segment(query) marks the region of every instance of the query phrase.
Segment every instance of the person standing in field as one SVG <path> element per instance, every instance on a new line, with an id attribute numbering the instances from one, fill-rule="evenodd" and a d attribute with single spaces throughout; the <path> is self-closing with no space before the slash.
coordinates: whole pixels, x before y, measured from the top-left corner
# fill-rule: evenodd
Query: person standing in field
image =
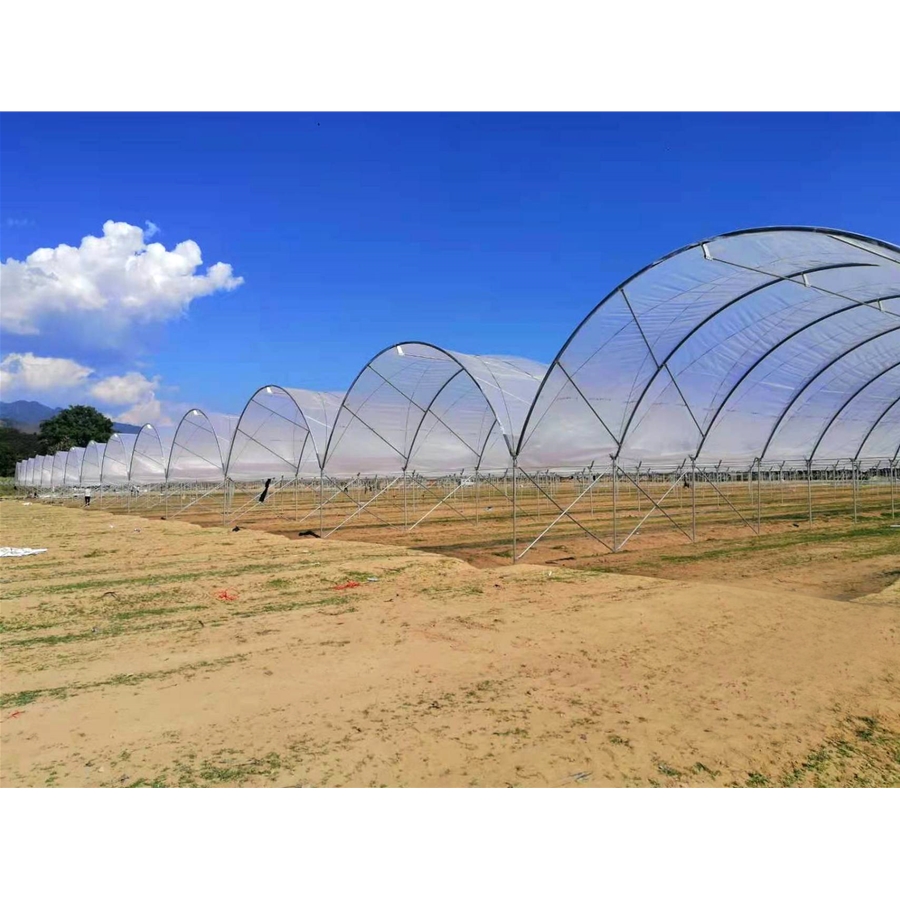
<path id="1" fill-rule="evenodd" d="M 90 487 L 86 487 L 84 495 L 84 506 L 89 508 L 91 501 L 91 496 L 92 492 Z"/>

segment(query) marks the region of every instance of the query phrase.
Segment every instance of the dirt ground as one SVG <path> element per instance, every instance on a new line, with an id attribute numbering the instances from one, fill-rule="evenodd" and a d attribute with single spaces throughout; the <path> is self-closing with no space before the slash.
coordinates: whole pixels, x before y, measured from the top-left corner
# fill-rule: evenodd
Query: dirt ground
<path id="1" fill-rule="evenodd" d="M 900 533 L 887 521 L 837 525 L 820 532 L 782 529 L 756 537 L 742 531 L 691 544 L 599 556 L 592 567 L 584 554 L 550 541 L 540 563 L 479 569 L 460 559 L 370 542 L 294 539 L 253 531 L 7 501 L 0 502 L 0 544 L 49 548 L 45 555 L 0 560 L 2 673 L 0 785 L 5 786 L 724 786 L 899 785 L 900 773 Z"/>

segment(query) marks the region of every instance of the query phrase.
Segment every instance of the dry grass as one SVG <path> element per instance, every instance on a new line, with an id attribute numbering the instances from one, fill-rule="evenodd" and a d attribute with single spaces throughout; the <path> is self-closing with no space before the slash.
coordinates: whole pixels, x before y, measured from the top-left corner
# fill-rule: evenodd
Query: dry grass
<path id="1" fill-rule="evenodd" d="M 900 781 L 900 603 L 896 533 L 873 521 L 810 540 L 763 534 L 763 553 L 743 534 L 670 550 L 578 559 L 579 569 L 542 564 L 479 570 L 460 560 L 371 543 L 292 540 L 263 533 L 3 501 L 2 544 L 49 547 L 47 555 L 1 561 L 2 786 L 327 785 L 574 785 L 897 785 Z M 642 574 L 597 571 L 623 565 Z M 334 590 L 351 579 L 360 587 Z"/>

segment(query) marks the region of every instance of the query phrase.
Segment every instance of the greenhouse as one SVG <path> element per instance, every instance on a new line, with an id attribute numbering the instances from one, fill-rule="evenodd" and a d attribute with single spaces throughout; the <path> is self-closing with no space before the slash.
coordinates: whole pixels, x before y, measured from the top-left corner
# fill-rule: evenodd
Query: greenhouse
<path id="1" fill-rule="evenodd" d="M 225 469 L 232 438 L 237 420 L 235 416 L 208 414 L 198 409 L 192 409 L 185 414 L 178 426 L 173 437 L 166 475 L 166 482 L 222 483 L 225 479 Z"/>
<path id="2" fill-rule="evenodd" d="M 846 232 L 809 228 L 765 228 L 726 234 L 687 246 L 653 263 L 611 290 L 580 322 L 548 365 L 518 357 L 463 354 L 425 341 L 401 341 L 372 356 L 345 391 L 325 392 L 269 384 L 253 392 L 239 417 L 191 409 L 173 429 L 147 423 L 137 435 L 113 435 L 109 442 L 33 460 L 17 468 L 17 481 L 42 488 L 80 485 L 133 486 L 147 506 L 164 503 L 167 516 L 188 509 L 200 520 L 217 505 L 216 520 L 227 524 L 252 514 L 317 525 L 324 536 L 346 525 L 411 531 L 427 519 L 507 527 L 517 559 L 552 529 L 568 528 L 615 551 L 647 529 L 651 516 L 694 540 L 699 514 L 717 522 L 726 516 L 759 532 L 766 504 L 778 500 L 782 517 L 888 511 L 894 516 L 897 461 L 900 450 L 900 247 Z"/>
<path id="3" fill-rule="evenodd" d="M 106 445 L 105 443 L 98 443 L 92 440 L 85 449 L 83 457 L 80 483 L 84 486 L 99 486 L 101 482 L 102 463 Z"/>
<path id="4" fill-rule="evenodd" d="M 67 453 L 64 484 L 71 487 L 77 487 L 81 482 L 81 476 L 83 459 L 85 450 L 81 448 L 73 448 Z"/>
<path id="5" fill-rule="evenodd" d="M 57 451 L 53 457 L 51 479 L 51 487 L 55 489 L 64 485 L 65 481 L 65 473 L 66 463 L 68 455 L 68 451 Z"/>
<path id="6" fill-rule="evenodd" d="M 237 423 L 227 462 L 228 477 L 234 481 L 254 481 L 269 478 L 293 478 L 299 475 L 318 475 L 322 466 L 330 432 L 341 405 L 342 395 L 269 385 L 256 392 L 246 405 Z"/>
<path id="7" fill-rule="evenodd" d="M 172 437 L 167 437 L 163 430 L 149 423 L 142 426 L 134 442 L 129 479 L 130 483 L 137 485 L 158 484 L 165 482 Z"/>
<path id="8" fill-rule="evenodd" d="M 54 460 L 54 455 L 46 455 L 41 458 L 41 465 L 40 484 L 43 489 L 50 489 L 53 485 L 52 476 Z"/>
<path id="9" fill-rule="evenodd" d="M 133 451 L 137 435 L 114 433 L 110 438 L 105 447 L 101 464 L 101 485 L 120 486 L 129 485 Z"/>

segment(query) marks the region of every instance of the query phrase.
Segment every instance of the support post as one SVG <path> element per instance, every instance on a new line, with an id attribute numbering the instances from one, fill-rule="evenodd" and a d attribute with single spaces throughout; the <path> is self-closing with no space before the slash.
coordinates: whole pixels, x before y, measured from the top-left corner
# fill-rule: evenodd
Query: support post
<path id="1" fill-rule="evenodd" d="M 851 461 L 852 469 L 851 475 L 852 481 L 853 515 L 853 520 L 855 524 L 858 522 L 858 463 L 855 459 Z"/>
<path id="2" fill-rule="evenodd" d="M 757 472 L 757 534 L 761 534 L 761 491 L 762 487 L 761 470 L 761 459 L 757 458 L 756 462 Z"/>
<path id="3" fill-rule="evenodd" d="M 517 553 L 517 458 L 514 456 L 512 460 L 512 490 L 513 512 L 513 532 L 512 551 L 513 563 L 516 563 Z"/>
<path id="4" fill-rule="evenodd" d="M 475 516 L 475 522 L 477 526 L 479 523 L 479 470 L 476 466 L 475 473 L 475 503 L 476 507 Z"/>
<path id="5" fill-rule="evenodd" d="M 695 460 L 692 456 L 691 461 L 691 541 L 696 543 L 696 471 Z"/>
<path id="6" fill-rule="evenodd" d="M 808 506 L 808 514 L 810 527 L 813 523 L 812 492 L 811 483 L 812 459 L 807 460 L 807 484 Z"/>
<path id="7" fill-rule="evenodd" d="M 408 510 L 407 487 L 407 473 L 404 467 L 403 474 L 403 496 L 404 518 L 404 528 L 408 528 Z"/>
<path id="8" fill-rule="evenodd" d="M 618 484 L 618 464 L 616 455 L 613 459 L 612 501 L 613 513 L 612 517 L 613 519 L 613 552 L 618 552 L 617 529 L 617 506 Z"/>
<path id="9" fill-rule="evenodd" d="M 896 459 L 891 461 L 890 466 L 890 485 L 891 507 L 891 519 L 895 518 L 895 473 L 897 461 Z"/>
<path id="10" fill-rule="evenodd" d="M 324 525 L 324 510 L 323 506 L 324 500 L 324 479 L 323 468 L 320 466 L 319 493 L 319 527 L 320 537 L 322 536 Z"/>

